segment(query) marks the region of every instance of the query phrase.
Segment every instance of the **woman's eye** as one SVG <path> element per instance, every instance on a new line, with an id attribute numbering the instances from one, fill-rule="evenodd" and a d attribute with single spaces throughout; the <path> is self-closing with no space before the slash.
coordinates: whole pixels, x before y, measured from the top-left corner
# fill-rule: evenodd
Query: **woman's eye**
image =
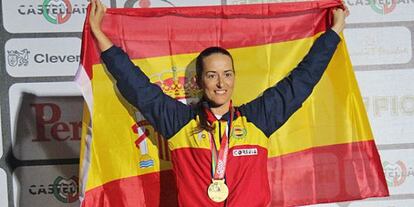
<path id="1" fill-rule="evenodd" d="M 225 76 L 228 77 L 232 77 L 234 75 L 231 73 L 226 73 Z"/>
<path id="2" fill-rule="evenodd" d="M 208 77 L 207 78 L 211 79 L 215 78 L 215 75 L 214 74 L 210 74 L 206 76 Z"/>

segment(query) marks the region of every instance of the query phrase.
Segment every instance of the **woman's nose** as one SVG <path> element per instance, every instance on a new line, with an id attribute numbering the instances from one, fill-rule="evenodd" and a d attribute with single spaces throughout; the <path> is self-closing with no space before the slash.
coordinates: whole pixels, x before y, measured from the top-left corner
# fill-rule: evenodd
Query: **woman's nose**
<path id="1" fill-rule="evenodd" d="M 221 87 L 220 88 L 222 87 L 224 82 L 223 83 L 223 78 L 220 76 L 218 76 L 217 80 L 218 78 L 217 83 L 217 87 Z"/>

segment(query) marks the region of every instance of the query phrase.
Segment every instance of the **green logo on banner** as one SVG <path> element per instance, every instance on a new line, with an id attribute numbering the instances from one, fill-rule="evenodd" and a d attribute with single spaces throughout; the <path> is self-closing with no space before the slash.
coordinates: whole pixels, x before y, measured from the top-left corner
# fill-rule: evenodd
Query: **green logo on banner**
<path id="1" fill-rule="evenodd" d="M 69 179 L 66 179 L 60 176 L 55 179 L 55 180 L 53 184 L 53 190 L 55 198 L 64 203 L 72 203 L 78 200 L 79 195 L 78 190 L 78 178 L 74 176 Z"/>
<path id="2" fill-rule="evenodd" d="M 43 3 L 43 15 L 48 22 L 55 24 L 62 24 L 68 21 L 71 16 L 72 10 L 72 6 L 69 0 L 44 0 Z"/>
<path id="3" fill-rule="evenodd" d="M 397 4 L 397 0 L 386 0 L 382 1 L 374 0 L 369 0 L 370 2 L 370 6 L 376 13 L 385 15 L 390 13 L 395 9 Z"/>
<path id="4" fill-rule="evenodd" d="M 385 161 L 383 164 L 384 172 L 388 186 L 395 187 L 402 185 L 405 181 L 407 177 L 410 173 L 408 170 L 406 165 L 401 161 L 397 161 L 395 164 Z"/>

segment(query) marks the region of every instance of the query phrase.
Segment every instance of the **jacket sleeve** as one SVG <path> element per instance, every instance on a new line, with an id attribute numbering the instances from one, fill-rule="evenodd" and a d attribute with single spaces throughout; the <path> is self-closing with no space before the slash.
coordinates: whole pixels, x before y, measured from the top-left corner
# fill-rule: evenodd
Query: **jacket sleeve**
<path id="1" fill-rule="evenodd" d="M 333 30 L 329 29 L 316 40 L 308 53 L 304 58 L 290 74 L 275 85 L 265 90 L 261 96 L 246 104 L 241 106 L 239 110 L 251 122 L 263 131 L 268 138 L 272 134 L 287 121 L 292 114 L 301 107 L 303 103 L 311 93 L 314 87 L 320 79 L 332 57 L 340 40 L 339 36 Z"/>
<path id="2" fill-rule="evenodd" d="M 163 93 L 159 86 L 150 82 L 148 77 L 138 67 L 133 64 L 128 56 L 120 47 L 113 46 L 102 53 L 101 57 L 111 75 L 115 78 L 117 88 L 124 98 L 131 104 L 136 107 L 159 133 L 168 139 L 181 129 L 192 117 L 192 108 L 174 99 Z"/>

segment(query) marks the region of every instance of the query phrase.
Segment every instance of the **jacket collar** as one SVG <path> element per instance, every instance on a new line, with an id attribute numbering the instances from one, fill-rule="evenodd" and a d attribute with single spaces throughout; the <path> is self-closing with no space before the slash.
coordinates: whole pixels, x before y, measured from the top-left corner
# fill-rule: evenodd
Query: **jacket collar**
<path id="1" fill-rule="evenodd" d="M 207 121 L 211 124 L 216 121 L 218 121 L 216 117 L 211 110 L 210 107 L 209 103 L 207 101 L 203 101 L 202 103 L 203 111 L 206 115 Z M 233 114 L 234 118 L 233 119 L 240 115 L 237 109 L 238 108 L 234 108 L 234 110 L 231 110 L 231 109 L 233 106 L 231 101 L 230 103 L 229 110 L 222 116 L 220 120 L 223 121 L 228 121 L 230 118 L 230 112 L 233 111 L 234 115 Z"/>

